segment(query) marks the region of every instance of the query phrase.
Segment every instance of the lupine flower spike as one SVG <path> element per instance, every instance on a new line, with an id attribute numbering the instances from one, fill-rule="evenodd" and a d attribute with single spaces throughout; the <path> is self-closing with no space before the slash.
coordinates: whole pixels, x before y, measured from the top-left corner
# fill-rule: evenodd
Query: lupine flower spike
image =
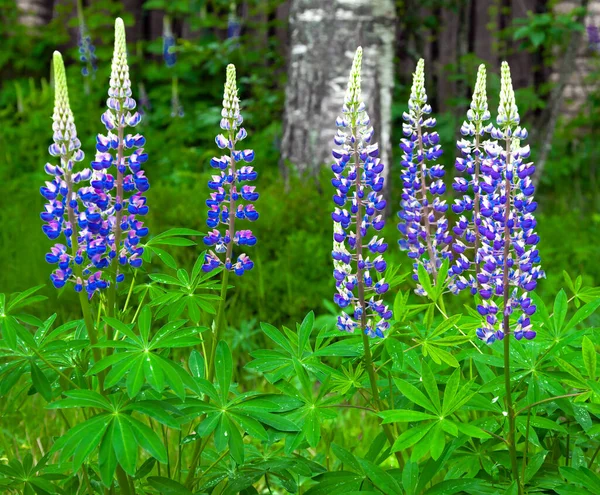
<path id="1" fill-rule="evenodd" d="M 167 68 L 171 68 L 175 66 L 177 59 L 175 50 L 176 40 L 173 33 L 172 26 L 172 22 L 170 16 L 165 16 L 163 20 L 163 59 Z M 171 117 L 184 117 L 184 111 L 179 98 L 178 83 L 178 77 L 173 74 L 172 78 L 171 113 Z"/>
<path id="2" fill-rule="evenodd" d="M 491 132 L 492 124 L 485 124 L 490 118 L 487 101 L 486 88 L 486 71 L 483 63 L 479 68 L 472 100 L 467 115 L 467 120 L 463 122 L 460 131 L 464 137 L 457 142 L 457 146 L 462 156 L 456 159 L 456 170 L 467 177 L 456 177 L 453 187 L 456 191 L 463 194 L 462 198 L 455 200 L 452 209 L 459 217 L 453 229 L 454 238 L 452 248 L 455 254 L 455 261 L 450 270 L 451 276 L 450 289 L 454 294 L 469 287 L 474 295 L 477 289 L 477 279 L 479 274 L 480 222 L 480 208 L 481 196 L 480 175 L 483 150 L 483 137 Z M 463 274 L 471 268 L 474 261 L 476 275 L 469 274 L 467 279 Z M 473 250 L 472 261 L 466 255 L 471 248 Z M 483 189 L 488 188 L 487 184 L 484 180 Z"/>
<path id="3" fill-rule="evenodd" d="M 443 165 L 435 163 L 442 153 L 438 133 L 426 131 L 435 127 L 437 119 L 428 117 L 432 110 L 427 101 L 424 83 L 424 60 L 420 59 L 414 74 L 409 104 L 409 111 L 404 113 L 403 133 L 405 137 L 401 141 L 400 146 L 403 152 L 401 164 L 404 168 L 401 177 L 403 184 L 400 217 L 398 228 L 404 238 L 399 241 L 400 248 L 407 251 L 410 258 L 414 260 L 414 280 L 418 280 L 417 273 L 418 266 L 421 262 L 428 273 L 437 281 L 437 273 L 445 258 L 453 258 L 448 248 L 452 239 L 448 232 L 448 220 L 444 217 L 449 205 L 438 197 L 447 190 L 442 179 L 445 173 Z M 416 292 L 420 295 L 426 295 L 425 290 L 418 284 Z"/>
<path id="4" fill-rule="evenodd" d="M 477 329 L 477 337 L 490 344 L 510 333 L 509 318 L 515 311 L 520 313 L 513 333 L 516 339 L 533 339 L 536 335 L 529 318 L 537 310 L 528 293 L 536 288 L 538 279 L 545 276 L 539 265 L 540 257 L 536 246 L 540 237 L 535 233 L 536 221 L 533 213 L 537 206 L 533 199 L 534 188 L 531 178 L 535 170 L 533 163 L 524 161 L 530 156 L 529 146 L 521 146 L 521 141 L 527 138 L 527 131 L 521 127 L 508 64 L 503 61 L 501 73 L 501 91 L 497 122 L 497 127 L 492 129 L 492 138 L 503 142 L 503 147 L 493 140 L 485 143 L 486 157 L 481 165 L 482 176 L 481 221 L 480 230 L 482 243 L 479 255 L 480 270 L 478 275 L 479 291 L 483 301 L 477 308 L 480 314 L 485 318 L 483 326 Z M 501 299 L 501 309 L 495 300 Z"/>
<path id="5" fill-rule="evenodd" d="M 337 325 L 341 331 L 352 332 L 358 328 L 370 337 L 382 337 L 389 326 L 388 320 L 392 317 L 392 312 L 379 297 L 390 288 L 383 278 L 377 281 L 376 273 L 383 273 L 387 267 L 382 255 L 388 247 L 384 239 L 375 235 L 369 236 L 371 230 L 377 232 L 383 228 L 384 222 L 381 212 L 385 209 L 386 203 L 381 194 L 384 180 L 381 174 L 384 166 L 378 157 L 378 145 L 372 142 L 374 131 L 361 98 L 361 81 L 362 47 L 356 51 L 343 106 L 343 115 L 336 119 L 338 130 L 334 140 L 337 147 L 332 152 L 335 161 L 331 168 L 334 174 L 332 184 L 337 189 L 333 199 L 336 206 L 332 215 L 334 223 L 333 273 L 337 290 L 334 300 L 340 308 L 352 310 L 339 317 Z"/>
<path id="6" fill-rule="evenodd" d="M 209 164 L 219 172 L 207 183 L 212 192 L 205 204 L 209 207 L 207 225 L 213 230 L 204 237 L 204 243 L 212 248 L 205 256 L 203 271 L 209 272 L 222 265 L 227 270 L 233 271 L 239 277 L 246 271 L 252 269 L 254 265 L 249 256 L 243 252 L 234 259 L 234 245 L 243 250 L 247 246 L 254 246 L 257 241 L 251 230 L 236 230 L 236 220 L 256 221 L 259 215 L 252 203 L 260 197 L 253 186 L 248 184 L 257 178 L 257 173 L 252 166 L 244 164 L 254 161 L 254 150 L 237 150 L 237 144 L 247 137 L 247 132 L 241 125 L 243 121 L 240 111 L 237 91 L 235 65 L 229 64 L 227 70 L 220 126 L 224 133 L 216 136 L 215 140 L 218 148 L 230 150 L 228 155 L 213 158 Z M 224 234 L 219 229 L 221 224 L 226 226 Z M 224 259 L 219 258 L 224 254 Z"/>
<path id="7" fill-rule="evenodd" d="M 100 256 L 108 263 L 117 257 L 120 265 L 129 265 L 135 269 L 142 265 L 143 248 L 140 244 L 140 238 L 148 235 L 148 230 L 139 218 L 149 213 L 144 194 L 150 187 L 141 165 L 147 161 L 148 156 L 144 151 L 145 138 L 139 134 L 126 134 L 126 130 L 139 124 L 142 115 L 135 111 L 136 103 L 132 96 L 127 59 L 124 22 L 118 17 L 115 24 L 115 43 L 107 104 L 108 110 L 100 117 L 108 132 L 97 136 L 95 160 L 91 164 L 94 171 L 91 181 L 91 189 L 83 192 L 84 197 L 98 197 L 98 211 L 93 212 L 93 216 L 81 220 L 94 225 L 92 232 L 97 234 L 94 242 Z M 116 282 L 122 281 L 125 275 L 117 270 Z M 117 171 L 112 170 L 113 165 Z"/>
<path id="8" fill-rule="evenodd" d="M 90 35 L 85 22 L 83 11 L 83 6 L 81 0 L 76 1 L 79 29 L 78 50 L 81 63 L 82 62 L 83 66 L 81 70 L 83 76 L 91 75 L 94 77 L 97 70 L 97 57 L 95 51 L 95 47 L 92 42 Z"/>
<path id="9" fill-rule="evenodd" d="M 53 143 L 49 148 L 50 155 L 58 159 L 58 164 L 46 163 L 45 172 L 53 178 L 39 190 L 48 201 L 40 217 L 47 223 L 42 228 L 47 237 L 52 240 L 63 239 L 54 245 L 46 256 L 46 261 L 58 266 L 51 276 L 51 281 L 56 288 L 62 288 L 68 283 L 73 283 L 76 291 L 82 291 L 84 284 L 88 287 L 96 285 L 95 275 L 91 276 L 89 281 L 83 281 L 82 275 L 87 253 L 93 259 L 93 249 L 88 251 L 86 231 L 79 233 L 77 220 L 80 215 L 85 216 L 87 210 L 80 213 L 80 207 L 75 187 L 81 183 L 88 181 L 92 170 L 86 169 L 80 172 L 74 172 L 74 164 L 83 160 L 84 156 L 75 126 L 73 114 L 70 107 L 66 76 L 62 57 L 59 52 L 54 52 L 53 59 L 55 90 L 54 112 L 52 117 Z M 84 201 L 84 206 L 94 207 L 92 202 Z M 79 245 L 80 237 L 82 242 L 81 249 Z M 86 273 L 90 272 L 86 267 Z"/>

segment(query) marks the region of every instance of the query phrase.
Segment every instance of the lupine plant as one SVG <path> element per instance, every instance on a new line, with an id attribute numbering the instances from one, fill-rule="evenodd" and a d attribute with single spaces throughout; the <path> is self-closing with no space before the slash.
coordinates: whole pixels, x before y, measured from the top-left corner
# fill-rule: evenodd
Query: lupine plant
<path id="1" fill-rule="evenodd" d="M 123 20 L 117 18 L 107 108 L 100 118 L 107 132 L 91 138 L 77 135 L 62 56 L 54 53 L 54 105 L 49 162 L 43 168 L 50 178 L 40 190 L 45 200 L 42 230 L 53 243 L 45 259 L 53 266 L 49 280 L 62 297 L 78 296 L 82 315 L 60 323 L 56 314 L 41 318 L 33 308 L 43 297 L 38 286 L 0 299 L 0 486 L 4 493 L 45 494 L 254 494 L 263 493 L 425 495 L 457 494 L 522 495 L 526 493 L 600 494 L 600 389 L 597 366 L 598 331 L 588 322 L 600 306 L 600 291 L 564 274 L 565 285 L 549 307 L 534 291 L 542 278 L 531 176 L 533 172 L 507 63 L 502 64 L 498 114 L 493 127 L 487 99 L 485 67 L 479 67 L 471 105 L 460 131 L 454 188 L 446 189 L 440 142 L 425 91 L 424 61 L 417 63 L 401 143 L 400 247 L 408 253 L 407 274 L 388 260 L 383 233 L 387 199 L 396 193 L 384 184 L 385 165 L 379 160 L 376 132 L 365 110 L 371 98 L 361 90 L 362 48 L 347 63 L 350 73 L 332 153 L 333 302 L 318 317 L 311 310 L 300 323 L 280 329 L 263 321 L 260 333 L 229 325 L 231 313 L 244 303 L 230 287 L 262 275 L 259 259 L 246 254 L 258 241 L 245 222 L 257 221 L 254 152 L 240 146 L 245 137 L 234 65 L 227 65 L 217 146 L 224 154 L 211 159 L 205 233 L 182 227 L 151 234 L 141 221 L 148 214 L 145 139 L 131 130 L 142 120 L 132 93 Z M 189 267 L 180 266 L 171 250 L 186 250 Z M 233 350 L 246 335 L 250 341 L 233 354 L 226 336 L 234 334 Z M 44 423 L 23 414 L 36 409 L 44 412 Z M 89 161 L 81 149 L 95 144 L 96 155 Z M 331 218 L 316 219 L 329 227 Z"/>
<path id="2" fill-rule="evenodd" d="M 173 31 L 171 16 L 165 15 L 163 19 L 163 59 L 166 67 L 170 69 L 174 67 L 177 61 L 177 56 L 175 51 L 176 41 Z M 171 92 L 171 117 L 184 117 L 184 110 L 179 98 L 178 79 L 177 75 L 172 75 Z"/>

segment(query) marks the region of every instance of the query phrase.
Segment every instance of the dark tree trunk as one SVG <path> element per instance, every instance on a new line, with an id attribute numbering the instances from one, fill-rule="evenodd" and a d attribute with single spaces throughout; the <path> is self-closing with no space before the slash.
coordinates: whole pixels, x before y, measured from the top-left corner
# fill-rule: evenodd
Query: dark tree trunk
<path id="1" fill-rule="evenodd" d="M 391 152 L 391 109 L 394 78 L 393 66 L 395 31 L 395 13 L 393 0 L 333 0 L 327 3 L 320 0 L 292 0 L 290 8 L 290 43 L 281 158 L 284 174 L 290 167 L 301 174 L 316 175 L 322 165 L 330 163 L 336 118 L 341 112 L 348 77 L 355 49 L 361 45 L 364 51 L 362 77 L 363 96 L 380 146 L 380 156 L 389 171 Z"/>

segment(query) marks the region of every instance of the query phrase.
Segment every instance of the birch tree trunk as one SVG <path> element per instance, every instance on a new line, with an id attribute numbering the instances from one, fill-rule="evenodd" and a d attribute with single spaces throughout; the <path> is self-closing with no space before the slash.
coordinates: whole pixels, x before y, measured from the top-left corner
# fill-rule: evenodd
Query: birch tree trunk
<path id="1" fill-rule="evenodd" d="M 386 166 L 385 171 L 389 171 L 391 155 L 391 110 L 394 75 L 393 65 L 395 30 L 395 10 L 393 0 L 292 0 L 290 11 L 290 43 L 284 117 L 281 162 L 283 174 L 291 170 L 301 174 L 317 175 L 321 166 L 330 164 L 336 116 L 340 115 L 348 77 L 354 53 L 358 46 L 363 46 L 362 86 L 364 99 L 380 148 L 380 157 Z"/>
<path id="2" fill-rule="evenodd" d="M 52 18 L 54 0 L 17 0 L 16 3 L 20 13 L 20 23 L 26 26 L 34 27 L 46 25 Z"/>

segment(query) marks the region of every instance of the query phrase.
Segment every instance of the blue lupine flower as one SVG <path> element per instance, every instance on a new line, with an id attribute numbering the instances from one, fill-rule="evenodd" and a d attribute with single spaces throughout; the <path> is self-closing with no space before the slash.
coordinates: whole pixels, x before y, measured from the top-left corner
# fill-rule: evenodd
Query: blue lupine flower
<path id="1" fill-rule="evenodd" d="M 135 111 L 136 103 L 132 96 L 127 59 L 125 32 L 123 21 L 119 17 L 115 24 L 115 43 L 107 104 L 108 108 L 101 119 L 108 132 L 97 136 L 95 160 L 91 163 L 93 170 L 90 189 L 81 192 L 80 196 L 96 199 L 97 208 L 89 210 L 80 221 L 86 223 L 94 237 L 89 240 L 95 249 L 98 268 L 106 268 L 115 257 L 121 265 L 129 265 L 134 268 L 141 266 L 143 250 L 140 239 L 148 234 L 148 230 L 138 218 L 146 215 L 149 211 L 144 194 L 149 188 L 149 183 L 141 167 L 148 157 L 144 150 L 145 138 L 139 134 L 126 134 L 127 128 L 136 126 L 141 121 L 141 115 Z M 117 282 L 123 281 L 124 275 L 117 270 Z"/>
<path id="2" fill-rule="evenodd" d="M 75 126 L 73 114 L 70 108 L 66 76 L 62 56 L 56 51 L 53 56 L 55 83 L 55 100 L 53 116 L 53 143 L 49 148 L 50 155 L 59 159 L 59 165 L 47 163 L 44 171 L 53 178 L 39 190 L 48 201 L 40 217 L 47 223 L 41 229 L 52 241 L 63 237 L 64 241 L 54 245 L 46 256 L 46 261 L 57 265 L 57 269 L 50 275 L 55 288 L 62 288 L 68 283 L 73 283 L 75 290 L 79 292 L 85 287 L 91 297 L 96 288 L 105 284 L 95 272 L 94 267 L 97 257 L 95 244 L 88 242 L 91 228 L 82 221 L 88 213 L 96 208 L 98 197 L 94 195 L 81 196 L 80 192 L 91 188 L 76 189 L 90 180 L 93 172 L 88 168 L 74 173 L 74 164 L 83 160 L 84 156 Z"/>
<path id="3" fill-rule="evenodd" d="M 204 238 L 204 243 L 213 248 L 206 254 L 203 269 L 207 273 L 222 265 L 239 276 L 253 268 L 254 264 L 245 253 L 240 253 L 234 263 L 233 259 L 233 246 L 254 246 L 257 241 L 251 230 L 235 230 L 236 219 L 254 221 L 259 217 L 252 203 L 260 197 L 255 191 L 255 187 L 246 183 L 257 179 L 257 172 L 249 165 L 238 166 L 239 162 L 251 163 L 255 153 L 251 150 L 237 150 L 236 145 L 246 137 L 247 133 L 241 125 L 243 121 L 240 111 L 237 93 L 235 65 L 230 64 L 227 68 L 227 74 L 224 92 L 222 116 L 220 126 L 224 133 L 216 136 L 215 141 L 219 149 L 228 149 L 230 154 L 212 158 L 210 164 L 219 173 L 212 176 L 207 185 L 212 191 L 206 203 L 208 209 L 207 226 L 212 229 Z M 227 226 L 224 235 L 219 229 L 221 224 Z M 225 252 L 224 261 L 218 256 Z"/>
<path id="4" fill-rule="evenodd" d="M 484 144 L 486 155 L 481 167 L 482 178 L 481 217 L 480 231 L 482 244 L 478 254 L 479 271 L 477 278 L 483 303 L 476 308 L 485 319 L 482 327 L 477 329 L 478 337 L 489 344 L 502 337 L 511 330 L 504 327 L 503 316 L 520 312 L 513 332 L 516 339 L 532 339 L 537 334 L 532 329 L 530 318 L 536 309 L 527 293 L 536 288 L 538 279 L 545 276 L 539 265 L 540 257 L 536 246 L 540 237 L 535 233 L 536 221 L 533 213 L 537 206 L 533 198 L 534 188 L 531 178 L 535 170 L 533 163 L 526 161 L 530 154 L 529 146 L 521 146 L 521 141 L 527 138 L 527 131 L 521 127 L 508 64 L 504 62 L 502 66 L 500 103 L 496 127 L 491 130 L 492 139 L 503 141 L 502 147 L 497 141 L 489 141 Z"/>
<path id="5" fill-rule="evenodd" d="M 83 64 L 81 71 L 84 76 L 90 75 L 95 76 L 97 69 L 97 57 L 95 51 L 95 47 L 91 41 L 91 37 L 84 22 L 80 19 L 79 31 L 78 48 L 80 60 Z"/>
<path id="6" fill-rule="evenodd" d="M 427 104 L 427 97 L 424 84 L 424 60 L 420 59 L 414 74 L 409 104 L 409 112 L 404 113 L 403 133 L 405 137 L 401 141 L 400 146 L 403 151 L 401 164 L 404 168 L 401 176 L 403 187 L 398 229 L 405 238 L 399 241 L 400 248 L 407 251 L 410 258 L 414 260 L 414 279 L 418 281 L 417 272 L 418 264 L 422 263 L 428 273 L 432 274 L 435 281 L 444 258 L 453 258 L 448 248 L 452 239 L 448 232 L 448 222 L 445 217 L 448 206 L 445 201 L 438 198 L 447 190 L 442 179 L 445 173 L 443 165 L 435 163 L 442 153 L 438 133 L 425 131 L 434 128 L 437 120 L 428 116 L 431 112 L 431 106 Z M 416 292 L 420 295 L 426 295 L 425 290 L 418 284 Z"/>
<path id="7" fill-rule="evenodd" d="M 240 37 L 241 31 L 241 24 L 236 13 L 236 4 L 232 1 L 230 4 L 230 9 L 228 17 L 227 34 L 227 40 L 236 40 Z"/>
<path id="8" fill-rule="evenodd" d="M 174 36 L 172 30 L 171 20 L 169 16 L 164 16 L 163 21 L 163 57 L 166 67 L 173 67 L 175 64 L 177 59 L 176 54 L 174 48 L 176 44 L 176 41 Z"/>
<path id="9" fill-rule="evenodd" d="M 486 91 L 486 73 L 483 63 L 479 68 L 472 101 L 467 114 L 467 121 L 463 122 L 460 131 L 464 137 L 457 142 L 457 146 L 462 156 L 457 158 L 455 165 L 458 172 L 466 175 L 466 177 L 456 177 L 453 187 L 458 193 L 463 193 L 462 197 L 456 200 L 452 206 L 452 211 L 459 216 L 453 230 L 454 237 L 452 248 L 455 254 L 455 260 L 450 268 L 451 278 L 449 288 L 455 294 L 468 287 L 475 295 L 477 288 L 476 278 L 479 272 L 480 224 L 480 205 L 481 201 L 480 178 L 481 164 L 484 153 L 484 144 L 482 138 L 491 132 L 492 125 L 484 123 L 490 119 Z M 469 274 L 467 278 L 463 274 L 472 268 L 474 262 L 476 274 Z M 472 261 L 465 254 L 473 250 Z"/>
<path id="10" fill-rule="evenodd" d="M 387 264 L 381 255 L 388 248 L 383 239 L 375 235 L 368 237 L 369 230 L 380 231 L 384 225 L 382 212 L 387 204 L 381 193 L 383 186 L 383 164 L 378 157 L 378 145 L 371 143 L 374 133 L 361 98 L 360 74 L 362 61 L 362 48 L 358 47 L 355 55 L 342 111 L 344 115 L 336 119 L 338 130 L 334 138 L 337 147 L 332 152 L 335 161 L 331 168 L 334 173 L 332 184 L 337 189 L 333 199 L 336 206 L 332 215 L 334 223 L 334 240 L 332 256 L 334 261 L 334 275 L 337 291 L 333 299 L 340 308 L 352 310 L 350 314 L 344 312 L 338 319 L 337 327 L 342 331 L 351 332 L 358 328 L 371 337 L 383 337 L 393 312 L 378 297 L 387 291 L 389 286 L 383 278 L 377 280 L 372 277 L 371 272 L 384 273 Z"/>

